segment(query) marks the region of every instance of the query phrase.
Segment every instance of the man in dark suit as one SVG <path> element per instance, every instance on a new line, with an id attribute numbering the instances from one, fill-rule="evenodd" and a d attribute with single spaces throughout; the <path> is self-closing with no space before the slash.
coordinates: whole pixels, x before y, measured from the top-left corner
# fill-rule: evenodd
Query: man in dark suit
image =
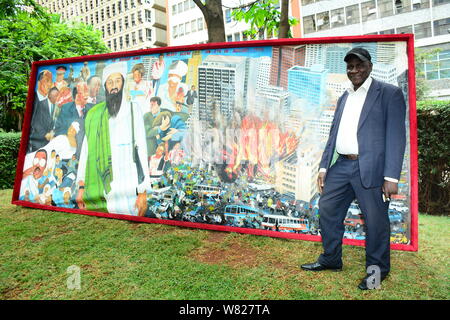
<path id="1" fill-rule="evenodd" d="M 84 136 L 84 120 L 88 111 L 93 105 L 87 103 L 89 95 L 89 90 L 86 82 L 78 82 L 76 86 L 73 90 L 74 101 L 66 103 L 61 107 L 61 111 L 56 121 L 55 126 L 55 136 L 66 134 L 69 128 L 74 121 L 78 122 L 80 125 L 80 129 L 76 136 L 77 144 L 77 150 L 76 155 L 78 159 L 81 150 L 81 146 Z"/>
<path id="2" fill-rule="evenodd" d="M 321 161 L 318 182 L 321 195 L 319 202 L 320 227 L 324 251 L 316 262 L 302 265 L 302 269 L 310 271 L 334 270 L 339 272 L 342 268 L 342 238 L 345 230 L 343 223 L 351 203 L 356 197 L 364 217 L 366 230 L 366 276 L 358 286 L 361 290 L 374 289 L 372 280 L 377 280 L 377 286 L 390 272 L 390 224 L 388 216 L 388 209 L 390 197 L 398 192 L 398 181 L 400 177 L 405 147 L 405 123 L 406 105 L 400 88 L 373 79 L 369 76 L 372 70 L 371 56 L 368 51 L 362 48 L 354 48 L 346 54 L 344 60 L 347 64 L 347 76 L 353 85 L 339 98 L 329 136 Z"/>
<path id="3" fill-rule="evenodd" d="M 28 152 L 32 152 L 38 150 L 49 142 L 53 136 L 52 131 L 54 122 L 52 116 L 53 112 L 51 103 L 48 98 L 48 94 L 53 84 L 52 79 L 52 73 L 48 70 L 43 70 L 38 75 L 37 79 L 38 83 L 33 109 L 30 131 Z"/>

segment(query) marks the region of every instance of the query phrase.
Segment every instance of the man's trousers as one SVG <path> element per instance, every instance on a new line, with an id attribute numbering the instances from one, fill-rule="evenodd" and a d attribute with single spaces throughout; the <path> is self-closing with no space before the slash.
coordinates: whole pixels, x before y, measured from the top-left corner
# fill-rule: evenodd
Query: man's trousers
<path id="1" fill-rule="evenodd" d="M 350 160 L 340 155 L 336 162 L 327 171 L 323 191 L 319 201 L 319 220 L 324 251 L 319 258 L 319 263 L 331 267 L 342 267 L 342 239 L 345 231 L 344 220 L 351 202 L 356 198 L 358 202 L 365 221 L 366 268 L 373 265 L 378 266 L 383 276 L 389 272 L 390 268 L 390 224 L 388 214 L 389 202 L 383 202 L 381 186 L 373 188 L 366 188 L 362 186 L 358 160 Z"/>

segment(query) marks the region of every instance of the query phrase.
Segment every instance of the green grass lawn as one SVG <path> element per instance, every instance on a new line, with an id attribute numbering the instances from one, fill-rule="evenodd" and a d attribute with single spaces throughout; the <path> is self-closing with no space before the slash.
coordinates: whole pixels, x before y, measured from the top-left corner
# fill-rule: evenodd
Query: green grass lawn
<path id="1" fill-rule="evenodd" d="M 12 190 L 2 190 L 0 194 L 0 299 L 449 299 L 449 235 L 450 219 L 446 217 L 419 215 L 419 252 L 392 251 L 392 270 L 390 275 L 382 284 L 382 289 L 363 292 L 356 288 L 364 274 L 364 247 L 344 246 L 344 271 L 313 273 L 301 271 L 298 264 L 314 261 L 321 252 L 321 243 L 175 227 L 156 224 L 148 224 L 18 207 L 10 204 Z M 79 266 L 81 273 L 81 290 L 67 288 L 68 266 Z"/>

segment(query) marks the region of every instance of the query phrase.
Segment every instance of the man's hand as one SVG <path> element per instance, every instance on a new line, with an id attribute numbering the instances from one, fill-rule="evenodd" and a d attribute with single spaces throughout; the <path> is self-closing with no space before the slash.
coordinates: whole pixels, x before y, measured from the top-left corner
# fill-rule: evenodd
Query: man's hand
<path id="1" fill-rule="evenodd" d="M 143 217 L 145 215 L 147 208 L 147 199 L 146 192 L 142 192 L 144 193 L 138 193 L 137 200 L 136 198 L 135 208 L 139 209 L 138 210 L 138 215 L 139 217 Z"/>
<path id="2" fill-rule="evenodd" d="M 385 180 L 383 185 L 382 187 L 382 191 L 387 201 L 390 201 L 391 197 L 391 195 L 394 195 L 398 193 L 398 185 L 397 183 Z"/>
<path id="3" fill-rule="evenodd" d="M 76 198 L 76 202 L 78 206 L 79 209 L 86 209 L 86 206 L 84 200 L 83 202 L 84 186 L 84 182 L 82 186 L 80 183 L 80 187 L 77 194 Z"/>
<path id="4" fill-rule="evenodd" d="M 320 195 L 322 193 L 325 182 L 325 180 L 326 172 L 319 172 L 318 178 L 317 181 L 319 191 Z"/>

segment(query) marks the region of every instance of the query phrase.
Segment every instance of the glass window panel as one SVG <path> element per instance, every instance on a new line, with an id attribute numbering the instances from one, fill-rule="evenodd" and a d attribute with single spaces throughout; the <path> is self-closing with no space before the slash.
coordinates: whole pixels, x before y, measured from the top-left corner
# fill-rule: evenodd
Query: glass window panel
<path id="1" fill-rule="evenodd" d="M 346 14 L 347 24 L 361 23 L 360 22 L 359 7 L 358 3 L 357 5 L 353 5 L 345 8 Z"/>
<path id="2" fill-rule="evenodd" d="M 430 4 L 430 0 L 412 0 L 413 10 L 417 10 L 427 8 L 429 8 Z"/>
<path id="3" fill-rule="evenodd" d="M 344 15 L 344 8 L 342 8 L 335 10 L 331 11 L 331 26 L 332 28 L 341 26 L 345 24 Z"/>
<path id="4" fill-rule="evenodd" d="M 327 11 L 328 12 L 324 12 L 317 14 L 317 26 L 318 30 L 325 30 L 330 28 L 330 25 L 329 12 Z"/>
<path id="5" fill-rule="evenodd" d="M 450 0 L 433 0 L 433 5 L 435 6 L 445 4 L 450 3 Z"/>
<path id="6" fill-rule="evenodd" d="M 386 30 L 380 31 L 380 34 L 393 34 L 395 33 L 395 29 L 388 29 L 390 30 Z"/>
<path id="7" fill-rule="evenodd" d="M 449 59 L 450 57 L 450 50 L 447 50 L 439 52 L 439 58 L 442 59 Z"/>
<path id="8" fill-rule="evenodd" d="M 443 79 L 449 79 L 450 77 L 450 69 L 446 69 L 448 70 L 441 70 L 440 74 L 440 78 Z"/>
<path id="9" fill-rule="evenodd" d="M 412 30 L 412 26 L 406 26 L 398 28 L 397 29 L 397 33 L 401 34 L 406 33 L 413 33 Z"/>
<path id="10" fill-rule="evenodd" d="M 427 72 L 426 75 L 427 80 L 431 80 L 438 79 L 439 77 L 438 72 L 436 71 L 434 72 Z"/>
<path id="11" fill-rule="evenodd" d="M 365 21 L 368 21 L 376 19 L 377 15 L 376 10 L 375 0 L 371 0 L 373 1 L 368 1 L 361 4 L 361 9 L 363 23 Z"/>
<path id="12" fill-rule="evenodd" d="M 314 15 L 310 15 L 312 16 L 307 16 L 303 18 L 304 31 L 305 35 L 307 33 L 311 33 L 316 31 L 315 22 L 315 20 Z"/>
<path id="13" fill-rule="evenodd" d="M 378 7 L 379 17 L 383 17 L 392 16 L 393 14 L 393 1 L 391 0 L 378 0 Z"/>
<path id="14" fill-rule="evenodd" d="M 433 36 L 432 35 L 431 28 L 431 22 L 427 22 L 425 23 L 417 24 L 414 26 L 414 30 L 415 38 L 418 39 L 429 37 Z"/>
<path id="15" fill-rule="evenodd" d="M 411 11 L 411 0 L 395 0 L 395 6 L 396 12 L 397 14 L 409 12 Z"/>
<path id="16" fill-rule="evenodd" d="M 450 27 L 450 18 L 447 18 L 435 21 L 434 22 L 434 34 L 435 36 L 439 35 L 443 35 L 448 34 L 448 31 Z"/>

